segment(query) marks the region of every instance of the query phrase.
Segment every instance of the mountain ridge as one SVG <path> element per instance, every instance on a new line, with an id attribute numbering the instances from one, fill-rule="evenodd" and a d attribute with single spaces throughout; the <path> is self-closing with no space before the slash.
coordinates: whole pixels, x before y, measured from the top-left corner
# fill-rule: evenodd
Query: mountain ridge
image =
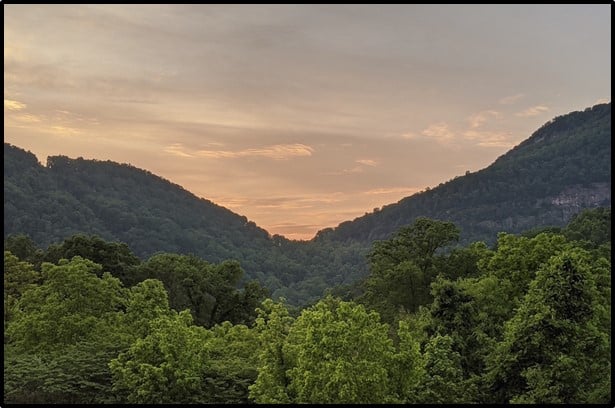
<path id="1" fill-rule="evenodd" d="M 538 224 L 563 226 L 575 212 L 566 207 L 566 202 L 576 205 L 578 201 L 570 200 L 571 196 L 580 194 L 586 205 L 578 205 L 579 210 L 588 206 L 610 206 L 611 165 L 610 158 L 611 103 L 596 105 L 583 111 L 577 111 L 551 119 L 529 137 L 498 158 L 490 165 L 478 171 L 454 178 L 435 187 L 402 199 L 379 210 L 340 224 L 336 227 L 319 231 L 318 236 L 336 240 L 372 241 L 378 239 L 385 239 L 401 226 L 409 224 L 417 217 L 422 216 L 444 219 L 458 223 L 466 237 L 463 241 L 468 241 L 467 232 L 473 228 L 445 206 L 456 201 L 455 205 L 470 209 L 477 205 L 478 199 L 468 199 L 469 194 L 480 198 L 480 205 L 501 203 L 509 200 L 520 202 L 520 194 L 543 195 L 530 205 L 547 210 L 548 215 L 534 215 L 534 220 L 511 217 L 511 211 L 484 215 L 504 220 L 489 227 L 489 218 L 483 228 L 478 228 L 470 235 L 493 243 L 497 227 L 510 232 L 518 232 Z M 563 215 L 558 218 L 552 205 L 561 207 Z M 507 183 L 505 177 L 515 180 L 522 188 L 514 188 L 515 184 Z M 443 195 L 455 195 L 458 200 L 441 200 Z M 476 190 L 468 186 L 468 181 L 485 188 Z M 584 158 L 592 158 L 591 163 L 583 163 Z M 535 180 L 528 180 L 533 175 L 541 175 Z M 429 202 L 430 208 L 426 208 L 425 201 Z M 593 194 L 597 199 L 591 200 Z"/>
<path id="2" fill-rule="evenodd" d="M 328 287 L 352 282 L 368 273 L 365 256 L 374 241 L 389 238 L 396 230 L 421 216 L 453 222 L 461 229 L 461 244 L 481 240 L 492 244 L 499 231 L 515 233 L 535 227 L 562 226 L 576 213 L 585 208 L 610 205 L 610 141 L 611 103 L 599 105 L 552 119 L 525 140 L 485 168 L 451 180 L 383 207 L 377 211 L 320 231 L 309 241 L 290 240 L 280 235 L 272 235 L 247 218 L 204 198 L 200 198 L 181 186 L 143 169 L 128 164 L 51 155 L 44 167 L 32 153 L 6 143 L 4 148 L 5 238 L 10 234 L 26 233 L 40 246 L 62 241 L 75 233 L 96 234 L 107 240 L 126 242 L 136 255 L 144 258 L 160 251 L 193 254 L 212 262 L 237 258 L 246 272 L 245 279 L 256 279 L 270 288 L 274 295 L 298 302 L 316 298 Z"/>

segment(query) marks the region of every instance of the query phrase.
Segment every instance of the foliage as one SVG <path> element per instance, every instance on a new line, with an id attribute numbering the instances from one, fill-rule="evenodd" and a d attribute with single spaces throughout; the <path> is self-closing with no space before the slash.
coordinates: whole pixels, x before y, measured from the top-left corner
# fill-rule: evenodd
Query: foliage
<path id="1" fill-rule="evenodd" d="M 547 264 L 540 268 L 517 312 L 505 327 L 504 339 L 497 346 L 489 360 L 488 375 L 492 389 L 499 402 L 542 403 L 606 403 L 610 398 L 609 388 L 604 388 L 607 382 L 604 378 L 610 371 L 610 334 L 601 330 L 596 311 L 610 306 L 610 301 L 601 296 L 596 286 L 596 276 L 606 275 L 610 266 L 593 263 L 589 254 L 581 249 L 576 248 L 551 257 Z M 587 400 L 590 395 L 597 400 Z"/>
<path id="2" fill-rule="evenodd" d="M 435 277 L 436 251 L 458 239 L 459 230 L 451 223 L 423 218 L 418 218 L 413 225 L 403 228 L 390 240 L 376 242 L 372 251 L 369 256 L 370 266 L 370 274 L 364 284 L 365 292 L 359 299 L 377 310 L 386 322 L 393 322 L 399 310 L 411 312 L 416 311 L 420 305 L 428 304 L 431 300 L 429 285 Z"/>
<path id="3" fill-rule="evenodd" d="M 68 345 L 83 341 L 92 341 L 102 336 L 109 336 L 117 322 L 117 312 L 126 307 L 127 294 L 119 280 L 105 272 L 100 279 L 97 274 L 101 269 L 100 265 L 76 256 L 70 261 L 62 260 L 58 266 L 46 262 L 42 266 L 43 283 L 24 292 L 19 301 L 17 309 L 6 333 L 17 350 L 23 352 L 28 351 L 43 352 L 61 349 Z"/>
<path id="4" fill-rule="evenodd" d="M 312 307 L 303 311 L 290 330 L 284 350 L 292 368 L 287 373 L 290 380 L 288 390 L 294 401 L 300 403 L 380 403 L 391 402 L 391 391 L 388 370 L 393 358 L 394 350 L 392 342 L 388 337 L 388 326 L 380 323 L 378 313 L 368 313 L 363 306 L 337 300 L 331 297 L 327 297 Z"/>
<path id="5" fill-rule="evenodd" d="M 251 324 L 254 318 L 254 309 L 267 294 L 266 290 L 256 283 L 250 283 L 241 291 L 236 289 L 243 272 L 238 262 L 228 261 L 215 265 L 194 256 L 160 253 L 152 257 L 138 266 L 134 274 L 142 279 L 156 279 L 162 281 L 169 295 L 170 306 L 176 310 L 190 309 L 196 324 L 209 327 L 227 320 L 236 323 Z"/>
<path id="6" fill-rule="evenodd" d="M 234 326 L 227 322 L 210 330 L 192 324 L 192 316 L 186 311 L 170 314 L 151 320 L 149 334 L 136 340 L 127 351 L 123 352 L 109 363 L 113 377 L 113 391 L 130 403 L 236 403 L 247 402 L 248 386 L 256 379 L 256 362 L 253 351 L 257 343 L 256 336 L 246 326 L 238 325 Z"/>
<path id="7" fill-rule="evenodd" d="M 482 241 L 444 253 L 442 247 L 457 237 L 455 225 L 425 219 L 400 231 L 399 236 L 374 246 L 372 275 L 352 289 L 363 304 L 328 296 L 303 309 L 267 298 L 262 286 L 254 282 L 238 288 L 242 271 L 237 261 L 212 264 L 195 256 L 161 253 L 128 268 L 136 284 L 126 287 L 100 265 L 80 256 L 37 265 L 39 250 L 33 250 L 25 237 L 14 238 L 9 246 L 35 262 L 34 266 L 5 251 L 5 331 L 4 380 L 5 402 L 46 404 L 155 403 L 603 403 L 610 401 L 611 265 L 604 216 L 601 210 L 584 214 L 561 230 L 516 235 L 502 234 L 491 250 Z M 126 253 L 127 248 L 92 237 L 74 237 L 74 253 L 91 253 L 111 266 Z M 414 291 L 429 295 L 412 311 L 403 306 L 410 294 L 403 271 L 428 278 Z M 376 310 L 391 311 L 383 319 Z M 91 248 L 107 249 L 96 255 Z"/>

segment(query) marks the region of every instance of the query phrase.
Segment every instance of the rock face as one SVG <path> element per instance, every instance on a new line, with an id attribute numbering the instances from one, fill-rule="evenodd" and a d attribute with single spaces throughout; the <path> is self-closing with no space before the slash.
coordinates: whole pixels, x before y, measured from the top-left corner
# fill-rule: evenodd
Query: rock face
<path id="1" fill-rule="evenodd" d="M 562 209 L 564 213 L 564 220 L 567 221 L 575 214 L 584 208 L 588 208 L 604 206 L 610 206 L 611 200 L 611 186 L 607 183 L 593 183 L 589 186 L 573 186 L 566 189 L 556 196 L 551 199 L 550 203 Z"/>

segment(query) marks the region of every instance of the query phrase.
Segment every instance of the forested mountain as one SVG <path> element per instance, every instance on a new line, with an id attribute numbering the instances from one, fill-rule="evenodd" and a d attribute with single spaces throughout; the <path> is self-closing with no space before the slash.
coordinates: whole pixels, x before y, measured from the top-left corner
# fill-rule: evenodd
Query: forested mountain
<path id="1" fill-rule="evenodd" d="M 320 231 L 318 237 L 338 241 L 371 242 L 389 237 L 392 232 L 422 216 L 451 221 L 461 228 L 461 243 L 482 240 L 493 243 L 498 232 L 504 231 L 517 233 L 538 226 L 552 225 L 562 226 L 580 209 L 611 205 L 611 103 L 597 105 L 584 111 L 573 112 L 550 120 L 527 139 L 496 160 L 493 164 L 482 170 L 461 176 L 426 191 L 405 198 L 380 210 L 341 224 L 335 228 Z"/>
<path id="2" fill-rule="evenodd" d="M 28 234 L 38 246 L 44 247 L 61 241 L 76 233 L 97 235 L 107 240 L 125 242 L 138 257 L 145 258 L 157 252 L 169 252 L 196 255 L 210 262 L 220 262 L 227 259 L 237 259 L 245 272 L 244 281 L 257 279 L 272 291 L 273 297 L 284 296 L 293 304 L 317 299 L 327 287 L 355 282 L 367 273 L 365 256 L 373 241 L 388 238 L 395 231 L 422 216 L 454 222 L 461 229 L 460 242 L 465 243 L 478 240 L 494 243 L 498 231 L 518 232 L 541 226 L 562 226 L 576 213 L 587 207 L 610 206 L 611 168 L 611 104 L 604 104 L 552 119 L 528 139 L 498 159 L 486 169 L 459 177 L 429 190 L 406 198 L 379 211 L 319 232 L 310 242 L 292 241 L 277 235 L 271 236 L 246 218 L 206 200 L 195 196 L 181 187 L 151 173 L 126 164 L 61 156 L 48 157 L 46 166 L 40 165 L 33 154 L 4 143 L 4 237 L 14 234 Z"/>
<path id="3" fill-rule="evenodd" d="M 327 287 L 352 281 L 365 272 L 363 246 L 338 243 L 306 243 L 290 240 L 278 235 L 272 236 L 245 217 L 192 194 L 181 187 L 151 173 L 126 164 L 61 156 L 48 157 L 46 166 L 41 165 L 33 154 L 4 143 L 4 237 L 14 234 L 26 234 L 40 247 L 60 242 L 74 234 L 97 235 L 107 240 L 125 242 L 138 257 L 147 258 L 157 252 L 167 252 L 196 255 L 213 263 L 231 259 L 238 260 L 244 272 L 243 281 L 256 279 L 269 288 L 275 297 L 284 296 L 292 303 L 299 303 L 319 296 Z"/>

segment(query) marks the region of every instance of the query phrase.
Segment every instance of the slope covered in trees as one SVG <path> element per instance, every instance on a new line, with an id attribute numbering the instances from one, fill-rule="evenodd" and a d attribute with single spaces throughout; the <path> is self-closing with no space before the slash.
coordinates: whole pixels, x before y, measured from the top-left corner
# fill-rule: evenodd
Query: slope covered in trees
<path id="1" fill-rule="evenodd" d="M 422 216 L 453 222 L 459 227 L 460 244 L 481 240 L 493 244 L 499 231 L 520 232 L 536 227 L 564 225 L 572 215 L 584 208 L 610 205 L 610 123 L 610 103 L 553 119 L 532 136 L 484 170 L 457 178 L 425 192 L 408 197 L 379 211 L 320 232 L 312 241 L 292 241 L 278 235 L 272 236 L 249 220 L 209 201 L 195 196 L 181 187 L 148 172 L 125 164 L 61 156 L 49 157 L 45 167 L 32 154 L 12 145 L 4 144 L 4 237 L 14 234 L 27 234 L 37 246 L 59 245 L 74 234 L 96 235 L 106 240 L 123 242 L 142 260 L 160 251 L 195 255 L 215 264 L 230 259 L 239 261 L 244 273 L 243 282 L 255 279 L 268 288 L 274 297 L 285 296 L 292 305 L 316 300 L 328 287 L 351 284 L 367 274 L 366 254 L 374 240 L 390 238 L 393 232 Z"/>
<path id="2" fill-rule="evenodd" d="M 318 235 L 336 241 L 350 241 L 371 242 L 375 240 L 388 238 L 394 231 L 422 216 L 454 222 L 461 229 L 461 243 L 482 240 L 493 243 L 498 232 L 504 231 L 518 233 L 537 226 L 561 226 L 566 224 L 571 216 L 583 208 L 610 206 L 611 200 L 611 103 L 597 105 L 584 111 L 574 112 L 550 120 L 527 139 L 498 159 L 485 169 L 456 178 L 429 190 L 403 199 L 378 211 L 341 224 L 335 228 L 321 231 Z"/>

